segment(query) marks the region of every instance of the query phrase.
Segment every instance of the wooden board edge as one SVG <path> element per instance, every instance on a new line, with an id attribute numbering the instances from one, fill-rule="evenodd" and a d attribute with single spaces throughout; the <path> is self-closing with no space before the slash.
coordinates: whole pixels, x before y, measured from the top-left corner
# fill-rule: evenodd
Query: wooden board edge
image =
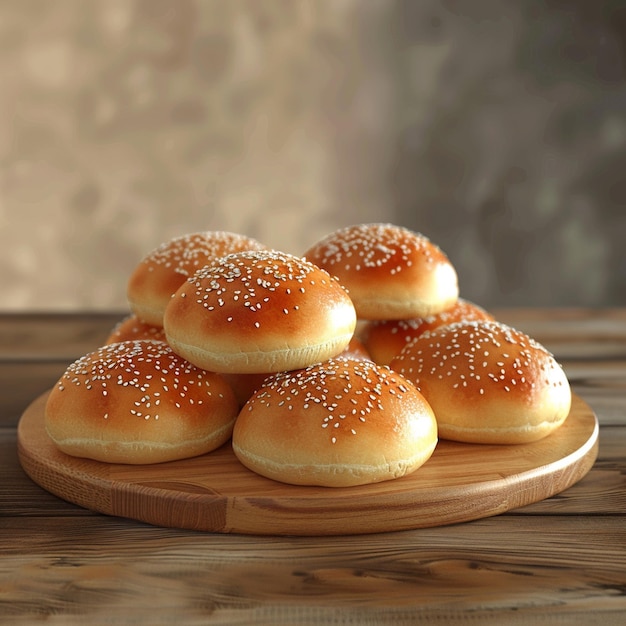
<path id="1" fill-rule="evenodd" d="M 589 405 L 576 395 L 576 402 L 581 404 L 594 418 L 593 434 L 580 449 L 559 462 L 560 468 L 540 467 L 524 473 L 510 495 L 502 499 L 501 481 L 485 481 L 472 486 L 469 500 L 466 485 L 455 494 L 455 489 L 450 489 L 451 503 L 456 498 L 463 498 L 464 506 L 454 507 L 458 512 L 453 515 L 448 508 L 436 516 L 425 504 L 411 508 L 406 492 L 386 503 L 385 514 L 394 513 L 391 528 L 388 519 L 378 519 L 373 514 L 380 513 L 375 503 L 359 497 L 361 507 L 356 511 L 350 510 L 349 502 L 343 502 L 332 512 L 322 506 L 316 511 L 315 499 L 300 500 L 296 498 L 287 506 L 278 506 L 269 498 L 252 496 L 228 498 L 218 495 L 210 497 L 211 505 L 207 509 L 207 497 L 200 497 L 186 501 L 184 510 L 174 502 L 158 511 L 154 511 L 154 501 L 162 500 L 163 490 L 155 487 L 146 486 L 140 495 L 145 498 L 147 514 L 143 515 L 131 514 L 126 505 L 124 493 L 101 498 L 107 478 L 98 478 L 86 473 L 81 477 L 83 485 L 68 498 L 66 490 L 60 490 L 55 482 L 47 479 L 49 470 L 21 444 L 18 425 L 18 457 L 25 472 L 33 481 L 54 495 L 84 508 L 108 515 L 117 516 L 159 526 L 209 532 L 255 535 L 291 535 L 295 536 L 348 535 L 391 532 L 462 523 L 497 515 L 554 496 L 575 484 L 593 467 L 598 453 L 599 426 L 597 417 Z M 540 474 L 549 473 L 551 484 L 547 492 L 538 493 L 533 484 Z M 26 411 L 35 411 L 44 403 L 49 392 L 45 392 L 31 403 Z M 373 516 L 363 523 L 369 507 Z M 137 499 L 137 493 L 133 489 L 132 498 Z"/>

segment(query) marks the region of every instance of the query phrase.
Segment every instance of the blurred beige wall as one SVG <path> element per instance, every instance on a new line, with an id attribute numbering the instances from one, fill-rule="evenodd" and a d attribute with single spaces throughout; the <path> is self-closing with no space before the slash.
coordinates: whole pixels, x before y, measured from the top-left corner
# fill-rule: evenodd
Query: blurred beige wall
<path id="1" fill-rule="evenodd" d="M 125 306 L 125 279 L 139 259 L 162 241 L 187 232 L 218 229 L 247 233 L 270 245 L 298 253 L 340 223 L 384 218 L 391 207 L 384 182 L 391 139 L 386 133 L 388 78 L 376 70 L 378 50 L 360 39 L 389 9 L 384 2 L 358 8 L 358 0 L 314 3 L 283 1 L 202 1 L 63 0 L 0 3 L 0 74 L 1 209 L 4 220 L 0 245 L 3 288 L 0 305 L 3 309 L 46 308 L 101 308 Z"/>
<path id="2" fill-rule="evenodd" d="M 0 0 L 0 310 L 81 310 L 124 309 L 126 277 L 145 253 L 172 236 L 200 230 L 230 230 L 254 236 L 272 246 L 297 254 L 332 229 L 355 222 L 391 220 L 427 234 L 447 252 L 459 269 L 462 294 L 485 304 L 626 304 L 624 252 L 626 185 L 621 181 L 626 161 L 625 17 L 608 3 L 516 1 L 298 0 Z"/>

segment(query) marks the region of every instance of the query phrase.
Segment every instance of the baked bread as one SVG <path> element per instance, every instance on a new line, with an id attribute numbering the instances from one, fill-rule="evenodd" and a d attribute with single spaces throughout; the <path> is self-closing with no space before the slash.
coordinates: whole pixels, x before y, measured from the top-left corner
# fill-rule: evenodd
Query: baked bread
<path id="1" fill-rule="evenodd" d="M 502 323 L 491 321 L 471 321 L 452 324 L 425 333 L 408 343 L 392 361 L 390 367 L 413 382 L 430 404 L 437 419 L 440 438 L 472 443 L 509 444 L 533 442 L 549 435 L 563 423 L 569 414 L 571 403 L 571 389 L 563 369 L 548 350 L 524 333 Z"/>
<path id="2" fill-rule="evenodd" d="M 233 391 L 220 375 L 199 369 L 178 356 L 163 342 L 137 340 L 106 345 L 80 358 L 70 365 L 49 394 L 45 409 L 45 426 L 49 436 L 60 450 L 70 455 L 111 463 L 138 464 L 158 463 L 200 455 L 213 450 L 229 440 L 239 408 Z"/>
<path id="3" fill-rule="evenodd" d="M 325 271 L 298 257 L 283 252 L 266 250 L 241 252 L 220 258 L 198 271 L 178 289 L 166 307 L 164 319 L 167 340 L 176 352 L 199 367 L 217 372 L 234 373 L 268 373 L 301 368 L 337 355 L 347 347 L 353 335 L 356 323 L 356 314 L 351 300 L 345 289 Z"/>
<path id="4" fill-rule="evenodd" d="M 358 318 L 363 320 L 404 319 L 432 315 L 452 306 L 459 296 L 457 273 L 448 258 L 439 248 L 423 235 L 393 224 L 371 223 L 351 226 L 334 231 L 319 241 L 305 252 L 304 257 L 337 277 L 348 291 L 354 303 Z"/>
<path id="5" fill-rule="evenodd" d="M 132 314 L 124 318 L 114 326 L 105 341 L 105 344 L 117 343 L 122 341 L 145 340 L 166 341 L 165 332 L 162 326 L 156 326 L 143 322 L 136 315 Z"/>
<path id="6" fill-rule="evenodd" d="M 369 321 L 361 328 L 360 335 L 361 340 L 374 361 L 382 365 L 389 365 L 392 359 L 399 354 L 404 345 L 425 332 L 449 324 L 462 321 L 483 320 L 494 320 L 493 316 L 481 307 L 467 300 L 459 298 L 456 303 L 444 311 L 427 317 L 420 317 L 403 320 L 385 320 Z"/>
<path id="7" fill-rule="evenodd" d="M 239 251 L 264 249 L 267 247 L 255 239 L 241 234 L 224 231 L 204 231 L 179 236 L 163 243 L 141 260 L 130 276 L 127 285 L 127 299 L 132 312 L 145 323 L 157 326 L 163 326 L 164 310 L 172 295 L 189 276 L 206 264 L 221 256 Z"/>
<path id="8" fill-rule="evenodd" d="M 340 357 L 296 371 L 279 373 L 267 378 L 262 386 L 243 407 L 234 428 L 232 442 L 234 452 L 243 465 L 254 472 L 274 480 L 291 484 L 343 487 L 395 479 L 415 471 L 429 459 L 437 444 L 437 427 L 431 408 L 414 386 L 399 375 L 370 361 Z"/>

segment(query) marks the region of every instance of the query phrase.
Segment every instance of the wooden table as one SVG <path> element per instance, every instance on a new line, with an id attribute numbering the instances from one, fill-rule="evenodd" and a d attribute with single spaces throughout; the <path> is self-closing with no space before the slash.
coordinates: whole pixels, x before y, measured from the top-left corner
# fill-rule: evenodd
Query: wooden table
<path id="1" fill-rule="evenodd" d="M 262 537 L 169 529 L 91 512 L 53 496 L 31 481 L 18 461 L 16 426 L 27 405 L 53 384 L 71 361 L 100 345 L 121 314 L 0 314 L 0 624 L 103 624 L 349 624 L 360 625 L 433 623 L 512 624 L 626 624 L 626 310 L 496 310 L 496 317 L 532 335 L 552 351 L 565 368 L 575 392 L 593 408 L 600 422 L 599 456 L 592 470 L 577 484 L 552 498 L 496 516 L 461 524 L 389 533 L 327 537 Z"/>

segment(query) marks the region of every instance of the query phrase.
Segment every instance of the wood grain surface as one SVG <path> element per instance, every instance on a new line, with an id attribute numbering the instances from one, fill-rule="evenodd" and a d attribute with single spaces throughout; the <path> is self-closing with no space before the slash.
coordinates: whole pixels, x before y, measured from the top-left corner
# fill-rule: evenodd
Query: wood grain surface
<path id="1" fill-rule="evenodd" d="M 20 461 L 27 474 L 42 487 L 61 498 L 96 511 L 164 526 L 205 531 L 287 535 L 328 535 L 385 532 L 463 522 L 497 514 L 553 496 L 574 484 L 590 470 L 597 456 L 598 422 L 590 407 L 575 395 L 570 415 L 558 430 L 538 442 L 518 445 L 475 445 L 440 440 L 431 458 L 418 471 L 399 479 L 349 488 L 331 488 L 287 485 L 260 476 L 246 469 L 236 458 L 229 443 L 209 454 L 174 462 L 139 466 L 105 463 L 69 456 L 59 451 L 47 435 L 44 425 L 44 408 L 47 395 L 42 395 L 26 410 L 18 426 L 18 448 Z"/>
<path id="2" fill-rule="evenodd" d="M 335 536 L 286 536 L 204 532 L 153 525 L 118 516 L 103 515 L 55 496 L 30 479 L 19 464 L 16 426 L 29 404 L 53 384 L 71 360 L 98 346 L 122 314 L 56 314 L 0 315 L 0 624 L 9 626 L 39 623 L 58 625 L 249 625 L 397 625 L 432 624 L 540 626 L 622 626 L 626 612 L 626 309 L 511 309 L 496 312 L 499 319 L 524 330 L 546 345 L 563 365 L 576 395 L 591 407 L 599 422 L 598 457 L 590 471 L 572 486 L 551 497 L 493 516 L 463 523 L 393 532 Z"/>

